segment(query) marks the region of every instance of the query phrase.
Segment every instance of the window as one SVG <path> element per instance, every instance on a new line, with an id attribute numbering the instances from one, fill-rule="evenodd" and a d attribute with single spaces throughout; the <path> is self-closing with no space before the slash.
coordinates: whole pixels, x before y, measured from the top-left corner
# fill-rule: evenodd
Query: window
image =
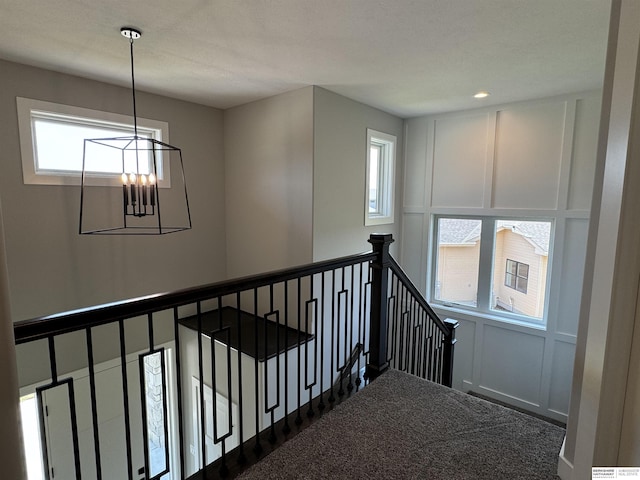
<path id="1" fill-rule="evenodd" d="M 505 281 L 504 285 L 509 287 L 525 294 L 527 293 L 527 289 L 529 265 L 509 259 L 507 259 L 506 264 Z"/>
<path id="2" fill-rule="evenodd" d="M 539 323 L 543 322 L 546 308 L 548 263 L 551 241 L 552 222 L 548 220 L 508 219 L 492 217 L 454 217 L 436 216 L 434 220 L 435 235 L 431 298 L 437 303 L 475 310 L 484 313 L 515 320 Z"/>
<path id="3" fill-rule="evenodd" d="M 37 400 L 35 393 L 31 393 L 20 398 L 21 428 L 22 426 L 23 442 L 24 452 L 30 452 L 25 457 L 27 472 L 27 478 L 30 480 L 40 480 L 44 479 L 44 468 L 42 458 L 42 454 L 40 436 L 40 429 Z"/>
<path id="4" fill-rule="evenodd" d="M 393 205 L 394 187 L 395 165 L 396 137 L 391 135 L 367 128 L 367 154 L 365 200 L 365 225 L 376 225 L 393 223 L 394 219 Z"/>
<path id="5" fill-rule="evenodd" d="M 133 117 L 17 97 L 17 104 L 24 184 L 79 185 L 86 138 L 108 138 L 133 136 Z M 93 162 L 85 166 L 86 171 L 91 172 L 91 177 L 98 178 L 101 185 L 120 185 L 120 175 L 122 171 L 122 158 L 119 154 L 92 156 Z M 168 142 L 168 123 L 138 118 L 138 136 Z M 135 151 L 127 151 L 125 158 L 125 169 L 148 174 L 151 157 L 146 158 L 140 165 L 140 169 L 136 168 Z M 159 155 L 156 156 L 159 186 L 169 187 L 169 175 L 168 162 Z"/>
<path id="6" fill-rule="evenodd" d="M 435 299 L 444 302 L 477 307 L 478 279 L 482 221 L 477 219 L 439 218 L 437 222 L 438 241 L 437 262 L 437 271 L 434 295 Z"/>

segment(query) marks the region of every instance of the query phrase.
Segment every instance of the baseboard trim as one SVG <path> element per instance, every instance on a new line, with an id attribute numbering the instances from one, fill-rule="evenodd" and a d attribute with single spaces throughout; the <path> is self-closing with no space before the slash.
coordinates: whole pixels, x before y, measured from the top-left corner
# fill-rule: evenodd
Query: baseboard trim
<path id="1" fill-rule="evenodd" d="M 557 475 L 563 480 L 571 480 L 573 476 L 573 464 L 566 459 L 564 454 L 565 450 L 566 437 L 565 435 L 562 445 L 559 456 Z"/>

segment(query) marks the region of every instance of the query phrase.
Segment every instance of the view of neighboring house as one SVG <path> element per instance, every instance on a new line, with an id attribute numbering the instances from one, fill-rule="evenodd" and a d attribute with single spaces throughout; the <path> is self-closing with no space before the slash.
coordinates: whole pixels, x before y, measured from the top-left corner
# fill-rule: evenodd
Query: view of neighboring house
<path id="1" fill-rule="evenodd" d="M 551 222 L 515 221 L 500 220 L 496 222 L 496 232 L 494 240 L 493 277 L 491 292 L 491 308 L 502 310 L 537 318 L 543 317 L 551 227 Z M 480 238 L 482 221 L 473 219 L 441 218 L 438 223 L 438 255 L 435 291 L 435 298 L 444 302 L 466 305 L 477 305 L 479 267 L 480 263 Z"/>

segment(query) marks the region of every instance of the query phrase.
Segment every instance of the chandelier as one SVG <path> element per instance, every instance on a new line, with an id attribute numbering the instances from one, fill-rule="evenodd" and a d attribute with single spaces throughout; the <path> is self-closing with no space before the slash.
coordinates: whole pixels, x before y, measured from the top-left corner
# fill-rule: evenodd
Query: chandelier
<path id="1" fill-rule="evenodd" d="M 163 142 L 147 131 L 139 132 L 137 116 L 133 50 L 135 41 L 141 37 L 141 32 L 135 28 L 123 27 L 120 32 L 130 42 L 131 77 L 133 108 L 133 136 L 119 136 L 107 138 L 89 138 L 84 140 L 82 169 L 79 230 L 79 234 L 126 235 L 160 235 L 191 229 L 191 219 L 181 149 Z M 89 167 L 102 164 L 117 165 L 117 171 L 105 177 L 104 173 L 98 174 Z"/>

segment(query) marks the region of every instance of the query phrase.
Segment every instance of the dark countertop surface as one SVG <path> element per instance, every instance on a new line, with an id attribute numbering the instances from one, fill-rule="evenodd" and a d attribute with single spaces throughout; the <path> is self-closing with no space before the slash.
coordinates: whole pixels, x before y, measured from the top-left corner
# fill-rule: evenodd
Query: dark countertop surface
<path id="1" fill-rule="evenodd" d="M 202 313 L 201 317 L 202 333 L 208 337 L 212 336 L 223 343 L 229 343 L 231 347 L 259 360 L 263 361 L 298 345 L 304 343 L 313 338 L 313 336 L 302 331 L 259 317 L 247 312 L 230 307 L 222 307 L 222 309 Z M 198 316 L 194 315 L 180 319 L 179 323 L 190 329 L 198 331 Z M 256 350 L 256 325 L 258 344 Z M 228 327 L 228 331 L 217 331 Z"/>

